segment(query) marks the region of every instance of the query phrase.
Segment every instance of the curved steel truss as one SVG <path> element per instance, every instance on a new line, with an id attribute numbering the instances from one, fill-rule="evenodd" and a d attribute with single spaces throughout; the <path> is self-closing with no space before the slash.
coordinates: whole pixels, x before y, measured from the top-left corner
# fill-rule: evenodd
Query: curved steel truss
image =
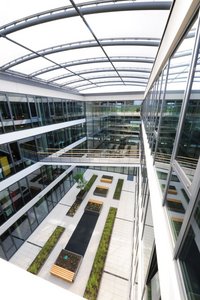
<path id="1" fill-rule="evenodd" d="M 65 51 L 74 50 L 93 47 L 98 47 L 98 43 L 94 40 L 88 40 L 86 41 L 80 41 L 73 43 L 68 44 L 58 45 L 54 47 L 51 47 L 44 49 L 38 51 L 18 58 L 0 67 L 0 70 L 3 71 L 8 69 L 17 65 L 28 61 L 42 56 L 42 57 L 53 54 Z M 132 38 L 122 37 L 124 38 L 108 39 L 99 39 L 99 43 L 100 42 L 102 46 L 146 46 L 158 47 L 159 45 L 160 39 L 150 38 Z"/>
<path id="2" fill-rule="evenodd" d="M 154 58 L 142 57 L 121 56 L 113 56 L 115 57 L 110 57 L 113 62 L 130 62 L 128 63 L 135 62 L 144 63 L 153 64 L 154 60 Z M 107 62 L 107 59 L 104 57 L 98 57 L 96 58 L 92 58 L 79 60 L 67 62 L 65 63 L 61 63 L 61 65 L 63 68 L 86 64 L 101 63 Z M 50 67 L 41 69 L 37 71 L 30 74 L 29 73 L 29 77 L 33 77 L 38 76 L 45 73 L 59 69 L 59 67 L 57 66 L 52 66 Z"/>
<path id="3" fill-rule="evenodd" d="M 104 18 L 104 13 L 109 13 L 109 17 L 112 15 L 117 15 L 116 23 L 112 24 L 114 30 L 119 24 L 118 17 L 121 12 L 133 15 L 140 14 L 144 12 L 149 14 L 155 11 L 169 11 L 172 2 L 165 0 L 159 1 L 155 0 L 149 1 L 117 0 L 99 0 L 79 3 L 75 0 L 69 0 L 71 5 L 56 8 L 43 11 L 15 20 L 0 27 L 0 49 L 2 41 L 3 46 L 7 44 L 18 51 L 12 53 L 12 59 L 0 59 L 1 63 L 0 72 L 13 76 L 18 76 L 25 79 L 43 83 L 61 88 L 73 90 L 78 89 L 79 91 L 84 89 L 110 85 L 128 85 L 144 87 L 147 83 L 160 41 L 161 33 L 156 34 L 147 27 L 142 27 L 140 23 L 134 36 L 136 26 L 132 28 L 128 23 L 124 34 L 111 31 L 109 35 L 104 27 L 104 33 L 99 33 L 94 23 L 90 22 L 91 15 L 96 14 L 101 14 L 97 17 Z M 43 43 L 43 50 L 40 46 L 41 39 L 39 31 L 35 30 L 33 35 L 35 39 L 30 44 L 28 40 L 23 41 L 24 33 L 31 32 L 30 27 L 36 26 L 43 32 L 42 36 L 46 38 L 45 26 L 39 26 L 47 22 L 51 22 L 52 26 L 61 24 L 59 30 L 52 32 L 52 36 L 56 38 L 51 40 L 50 35 L 47 35 L 48 42 Z M 61 25 L 69 23 L 71 17 L 76 17 L 77 23 L 80 28 L 80 39 L 73 36 L 71 39 L 64 36 L 65 31 Z M 85 33 L 85 38 L 81 39 L 81 28 Z M 154 20 L 150 18 L 149 25 L 151 25 Z M 88 48 L 89 49 L 87 54 L 83 50 Z M 75 27 L 71 26 L 70 31 L 72 32 Z M 124 18 L 120 24 L 123 29 L 123 22 Z M 48 8 L 52 8 L 49 3 Z M 56 40 L 58 34 L 60 38 Z M 125 49 L 123 54 L 121 49 Z M 77 57 L 73 60 L 72 56 Z M 102 30 L 103 26 L 99 28 Z M 32 37 L 30 34 L 30 41 Z"/>
<path id="4" fill-rule="evenodd" d="M 111 68 L 100 68 L 96 69 L 91 69 L 83 70 L 79 72 L 76 73 L 79 75 L 83 75 L 97 73 L 104 73 L 113 72 L 113 69 Z M 141 73 L 145 73 L 149 75 L 151 71 L 151 69 L 127 68 L 118 68 L 118 71 L 121 72 Z M 63 75 L 62 75 L 54 77 L 46 81 L 49 83 L 52 82 L 56 82 L 58 80 L 69 78 L 73 76 L 73 74 L 67 74 Z"/>
<path id="5" fill-rule="evenodd" d="M 113 3 L 113 1 L 100 2 L 98 1 L 90 2 L 86 2 L 82 4 L 76 5 L 83 15 L 95 14 L 100 13 L 120 11 L 145 10 L 169 10 L 172 2 L 170 1 L 162 2 L 164 1 L 157 2 L 151 1 L 153 2 L 134 2 L 126 0 L 124 1 L 114 1 L 118 3 Z M 4 26 L 0 27 L 0 36 L 4 36 L 26 28 L 48 22 L 62 19 L 67 18 L 78 16 L 77 12 L 72 5 L 43 12 L 26 17 L 4 25 Z"/>

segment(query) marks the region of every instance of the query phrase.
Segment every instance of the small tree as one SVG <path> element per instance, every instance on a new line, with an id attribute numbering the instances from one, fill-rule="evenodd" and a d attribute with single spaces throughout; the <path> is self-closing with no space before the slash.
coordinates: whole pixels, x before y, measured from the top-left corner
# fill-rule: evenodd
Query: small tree
<path id="1" fill-rule="evenodd" d="M 73 177 L 77 183 L 77 188 L 79 188 L 81 190 L 86 190 L 87 181 L 86 181 L 84 177 L 84 173 L 78 173 L 73 176 Z"/>

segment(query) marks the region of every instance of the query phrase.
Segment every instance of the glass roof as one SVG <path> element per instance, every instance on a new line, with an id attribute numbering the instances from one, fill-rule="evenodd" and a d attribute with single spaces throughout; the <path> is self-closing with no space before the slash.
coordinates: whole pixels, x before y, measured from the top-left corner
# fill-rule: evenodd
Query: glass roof
<path id="1" fill-rule="evenodd" d="M 53 85 L 59 86 L 63 89 L 69 89 L 82 93 L 124 90 L 125 91 L 144 91 L 149 77 L 169 13 L 171 2 L 164 0 L 160 1 L 118 0 L 92 0 L 88 1 L 76 0 L 46 0 L 42 1 L 9 0 L 2 2 L 0 13 L 0 73 L 10 73 L 14 76 L 24 76 L 30 79 L 34 78 Z"/>

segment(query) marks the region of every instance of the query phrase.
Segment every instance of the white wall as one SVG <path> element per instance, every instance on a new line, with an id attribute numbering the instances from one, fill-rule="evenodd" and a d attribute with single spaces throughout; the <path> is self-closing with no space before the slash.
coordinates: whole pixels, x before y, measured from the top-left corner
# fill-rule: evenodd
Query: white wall
<path id="1" fill-rule="evenodd" d="M 27 80 L 23 80 L 17 79 L 15 80 L 11 78 L 7 78 L 8 80 L 5 79 L 0 77 L 0 88 L 2 92 L 9 92 L 23 94 L 40 96 L 49 97 L 53 97 L 72 100 L 80 100 L 78 101 L 84 100 L 82 96 L 77 94 L 73 94 L 63 90 L 54 88 L 47 85 L 42 85 L 35 82 L 36 83 L 33 82 L 28 84 Z"/>
<path id="2" fill-rule="evenodd" d="M 45 133 L 61 129 L 70 127 L 76 125 L 81 124 L 86 122 L 86 119 L 84 118 L 82 119 L 81 119 L 65 122 L 49 125 L 32 128 L 19 131 L 15 131 L 3 134 L 4 135 L 0 135 L 0 144 L 8 143 L 11 142 L 34 136 Z"/>
<path id="3" fill-rule="evenodd" d="M 162 300 L 181 300 L 185 299 L 182 287 L 182 283 L 177 275 L 178 275 L 178 268 L 177 263 L 173 256 L 173 243 L 171 234 L 168 226 L 168 222 L 166 213 L 165 209 L 162 205 L 162 200 L 160 188 L 152 158 L 146 134 L 144 129 L 144 125 L 142 124 L 143 137 L 145 153 L 148 179 L 149 184 L 150 198 L 152 210 L 152 214 L 154 227 L 154 232 L 156 248 L 159 274 L 161 295 Z"/>
<path id="4" fill-rule="evenodd" d="M 85 299 L 67 290 L 60 287 L 55 284 L 50 283 L 50 282 L 28 272 L 0 258 L 0 272 L 1 292 L 2 298 L 13 299 L 28 300 L 26 299 L 33 300 L 39 300 L 44 299 L 53 300 L 57 299 L 62 300 L 82 300 Z"/>

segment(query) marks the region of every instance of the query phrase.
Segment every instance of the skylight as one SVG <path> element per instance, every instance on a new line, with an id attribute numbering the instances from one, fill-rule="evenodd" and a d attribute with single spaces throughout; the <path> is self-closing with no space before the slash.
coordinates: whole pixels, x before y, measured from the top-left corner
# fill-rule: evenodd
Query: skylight
<path id="1" fill-rule="evenodd" d="M 106 0 L 102 1 L 58 0 L 44 1 L 31 3 L 24 0 L 17 1 L 9 0 L 2 4 L 0 15 L 0 53 L 0 70 L 2 74 L 11 73 L 17 76 L 22 74 L 29 79 L 36 78 L 44 82 L 54 84 L 64 89 L 69 87 L 80 92 L 89 92 L 109 90 L 116 91 L 116 84 L 119 89 L 131 91 L 144 91 L 159 45 L 168 16 L 171 2 L 167 1 L 154 1 Z M 136 71 L 140 69 L 140 74 Z"/>

